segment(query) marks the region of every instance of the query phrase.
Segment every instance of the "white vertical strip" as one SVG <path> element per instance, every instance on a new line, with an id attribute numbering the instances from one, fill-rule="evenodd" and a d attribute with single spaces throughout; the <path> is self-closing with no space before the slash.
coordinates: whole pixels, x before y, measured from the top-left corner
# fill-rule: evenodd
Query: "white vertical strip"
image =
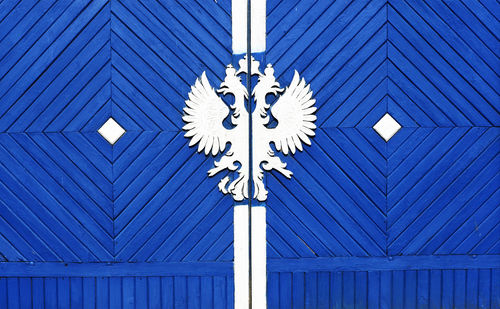
<path id="1" fill-rule="evenodd" d="M 260 206 L 252 207 L 252 224 L 251 231 L 252 235 L 251 239 L 252 251 L 252 309 L 258 309 L 267 308 L 266 289 L 267 280 L 266 269 L 266 207 Z"/>
<path id="2" fill-rule="evenodd" d="M 254 53 L 264 52 L 266 49 L 266 0 L 251 0 L 251 52 Z"/>
<path id="3" fill-rule="evenodd" d="M 246 54 L 247 50 L 247 0 L 232 0 L 232 6 L 231 10 L 232 20 L 232 46 L 233 54 Z"/>
<path id="4" fill-rule="evenodd" d="M 235 309 L 248 309 L 249 305 L 249 232 L 249 228 L 248 205 L 238 205 L 234 207 L 234 246 L 233 244 L 234 251 L 234 284 L 235 294 L 234 298 L 235 304 Z"/>

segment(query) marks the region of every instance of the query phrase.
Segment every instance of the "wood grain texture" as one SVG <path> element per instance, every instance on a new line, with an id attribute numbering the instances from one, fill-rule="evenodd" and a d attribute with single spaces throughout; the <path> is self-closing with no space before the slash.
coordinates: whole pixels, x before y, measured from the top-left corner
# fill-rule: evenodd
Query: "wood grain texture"
<path id="1" fill-rule="evenodd" d="M 500 261 L 499 171 L 500 102 L 499 93 L 499 30 L 498 2 L 490 1 L 286 1 L 268 0 L 267 51 L 260 57 L 273 64 L 281 86 L 290 83 L 295 69 L 306 78 L 317 101 L 319 130 L 311 146 L 294 156 L 283 159 L 295 173 L 290 181 L 274 173 L 268 179 L 269 196 L 268 205 L 268 302 L 271 308 L 422 308 L 470 308 L 498 306 L 498 293 L 488 289 L 489 302 L 480 303 L 479 293 L 485 293 L 477 284 L 477 273 L 498 273 L 498 263 L 488 264 L 487 260 Z M 387 112 L 403 126 L 386 144 L 372 127 Z M 478 264 L 466 262 L 473 257 L 485 258 Z M 332 280 L 330 292 L 325 291 L 329 276 Z M 483 289 L 492 281 L 485 274 Z M 464 293 L 468 283 L 474 292 Z"/>
<path id="2" fill-rule="evenodd" d="M 313 272 L 271 272 L 268 276 L 268 294 L 276 297 L 269 297 L 268 308 L 399 308 L 497 308 L 500 304 L 498 296 L 500 281 L 500 271 L 496 269 L 464 269 L 462 270 L 435 270 L 363 271 Z"/>
<path id="3" fill-rule="evenodd" d="M 230 0 L 207 3 L 200 1 L 167 3 L 154 1 L 29 1 L 0 1 L 0 259 L 4 276 L 21 265 L 42 265 L 37 269 L 23 269 L 19 278 L 0 279 L 0 308 L 131 308 L 181 308 L 206 308 L 203 303 L 214 308 L 231 308 L 233 301 L 232 254 L 232 201 L 216 191 L 217 180 L 207 178 L 206 173 L 212 162 L 189 148 L 182 132 L 182 107 L 191 85 L 204 70 L 213 84 L 220 83 L 226 65 L 232 61 Z M 96 132 L 109 117 L 113 117 L 127 132 L 113 147 Z M 109 274 L 109 265 L 121 265 Z"/>
<path id="4" fill-rule="evenodd" d="M 30 308 L 145 308 L 233 308 L 233 276 L 154 276 L 124 277 L 100 277 L 44 277 L 0 278 L 0 307 L 5 309 Z"/>
<path id="5" fill-rule="evenodd" d="M 202 156 L 195 156 L 181 132 L 181 109 L 192 82 L 205 70 L 213 81 L 220 81 L 226 64 L 232 61 L 230 50 L 230 13 L 224 8 L 229 2 L 204 6 L 197 2 L 166 5 L 153 1 L 57 1 L 50 3 L 23 1 L 12 6 L 2 1 L 0 73 L 0 164 L 1 260 L 6 261 L 53 261 L 79 262 L 118 261 L 198 261 L 232 260 L 232 201 L 217 194 L 216 181 L 194 171 L 209 169 L 211 162 Z M 111 115 L 127 132 L 113 148 L 96 131 Z"/>
<path id="6" fill-rule="evenodd" d="M 267 51 L 258 57 L 273 64 L 281 86 L 289 84 L 296 69 L 310 83 L 319 108 L 317 136 L 309 148 L 285 160 L 295 175 L 290 181 L 275 173 L 267 176 L 270 194 L 268 204 L 269 308 L 415 308 L 495 308 L 500 306 L 500 286 L 499 139 L 499 50 L 500 8 L 495 1 L 342 1 L 268 0 Z M 181 130 L 181 111 L 191 84 L 204 70 L 214 85 L 223 79 L 225 65 L 235 61 L 231 54 L 231 14 L 229 1 L 100 1 L 22 1 L 0 1 L 0 263 L 0 308 L 61 307 L 96 308 L 227 308 L 233 305 L 232 260 L 232 201 L 215 190 L 217 181 L 205 176 L 212 162 L 189 148 Z M 386 144 L 371 127 L 388 111 L 404 127 Z M 97 130 L 111 116 L 128 132 L 112 147 L 98 134 Z M 121 265 L 117 269 L 99 274 L 109 263 Z M 219 265 L 206 268 L 206 262 Z"/>

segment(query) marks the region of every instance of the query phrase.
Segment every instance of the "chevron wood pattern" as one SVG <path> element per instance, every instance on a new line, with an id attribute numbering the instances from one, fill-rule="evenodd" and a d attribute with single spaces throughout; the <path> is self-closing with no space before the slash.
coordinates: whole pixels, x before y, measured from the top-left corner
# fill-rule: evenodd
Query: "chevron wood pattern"
<path id="1" fill-rule="evenodd" d="M 0 143 L 2 176 L 0 189 L 2 218 L 2 258 L 7 261 L 171 261 L 232 260 L 232 202 L 215 192 L 216 180 L 206 178 L 205 173 L 193 173 L 199 169 L 208 170 L 211 163 L 200 155 L 196 157 L 181 134 L 181 107 L 191 84 L 204 69 L 214 81 L 219 82 L 226 64 L 231 62 L 230 46 L 230 14 L 221 7 L 228 4 L 205 6 L 193 3 L 199 10 L 195 17 L 185 2 L 169 6 L 153 1 L 141 3 L 134 1 L 57 1 L 53 4 L 24 1 L 11 7 L 3 1 L 7 15 L 2 17 L 2 45 L 1 66 Z M 128 131 L 115 147 L 108 145 L 95 131 L 111 116 Z M 186 44 L 181 46 L 170 44 L 173 40 Z M 201 53 L 210 55 L 201 58 Z"/>
<path id="2" fill-rule="evenodd" d="M 115 256 L 118 261 L 171 261 L 232 260 L 232 200 L 222 196 L 214 189 L 218 180 L 206 177 L 205 171 L 209 169 L 212 161 L 194 153 L 181 133 L 182 121 L 181 117 L 185 96 L 194 81 L 205 69 L 213 84 L 220 83 L 226 64 L 231 63 L 230 40 L 230 15 L 221 8 L 226 4 L 205 6 L 198 2 L 167 5 L 154 1 L 118 1 L 111 4 L 111 47 L 113 116 L 123 121 L 130 131 L 123 141 L 113 149 L 114 197 L 114 239 Z M 199 15 L 191 16 L 194 8 Z M 180 44 L 170 44 L 173 40 Z"/>
<path id="3" fill-rule="evenodd" d="M 498 158 L 498 128 L 422 128 L 414 131 L 410 136 L 419 136 L 420 143 L 406 141 L 389 157 L 388 202 L 389 254 L 498 254 L 498 227 L 500 220 L 498 214 Z"/>
<path id="4" fill-rule="evenodd" d="M 349 256 L 410 256 L 483 255 L 500 256 L 499 175 L 499 66 L 499 8 L 497 2 L 443 1 L 268 1 L 268 49 L 264 56 L 266 62 L 273 63 L 282 85 L 288 85 L 296 69 L 310 82 L 319 107 L 317 112 L 319 128 L 311 146 L 293 157 L 283 158 L 294 173 L 290 181 L 276 174 L 269 175 L 268 226 L 268 261 L 297 259 L 307 265 L 315 258 Z M 435 270 L 436 280 L 452 280 L 432 297 L 414 298 L 416 288 L 435 290 L 427 284 L 405 283 L 405 275 L 415 279 L 416 272 L 378 273 L 338 273 L 335 285 L 345 291 L 338 295 L 328 290 L 332 273 L 271 273 L 268 279 L 270 308 L 317 308 L 374 307 L 409 308 L 421 304 L 432 307 L 495 307 L 490 301 L 478 306 L 477 294 L 469 301 L 453 299 L 453 295 L 464 296 L 466 270 Z M 391 114 L 403 127 L 387 144 L 371 128 L 386 113 Z M 409 299 L 403 292 L 405 286 L 414 289 Z M 379 283 L 368 283 L 368 276 L 378 276 Z M 381 282 L 380 277 L 391 278 L 399 277 L 397 281 Z M 341 277 L 347 274 L 349 286 L 344 286 Z M 377 298 L 372 301 L 366 291 L 372 291 Z M 380 286 L 390 287 L 382 294 Z M 461 278 L 453 282 L 455 274 Z"/>
<path id="5" fill-rule="evenodd" d="M 388 56 L 389 62 L 388 73 L 390 80 L 389 93 L 394 100 L 394 104 L 405 107 L 401 110 L 420 127 L 498 126 L 500 119 L 498 103 L 500 98 L 498 92 L 499 86 L 498 69 L 499 65 L 498 42 L 499 23 L 494 11 L 482 4 L 476 4 L 472 1 L 448 3 L 434 1 L 429 3 L 414 1 L 405 2 L 399 1 L 389 1 L 388 10 Z"/>
<path id="6" fill-rule="evenodd" d="M 388 7 L 388 57 L 389 61 L 388 76 L 389 112 L 400 118 L 404 128 L 398 138 L 390 141 L 388 145 L 388 177 L 387 194 L 388 216 L 388 254 L 498 254 L 500 218 L 496 213 L 498 209 L 498 141 L 499 102 L 498 89 L 498 39 L 492 38 L 499 25 L 488 4 L 477 5 L 471 2 L 449 3 L 411 1 L 407 3 L 390 1 Z"/>
<path id="7" fill-rule="evenodd" d="M 205 176 L 212 161 L 190 149 L 181 131 L 184 99 L 195 79 L 205 70 L 212 86 L 221 82 L 225 65 L 232 62 L 230 0 L 206 1 L 104 0 L 82 1 L 0 1 L 0 262 L 14 266 L 20 263 L 76 262 L 85 265 L 144 263 L 220 264 L 232 260 L 232 201 L 215 190 L 217 180 Z M 283 159 L 295 174 L 290 181 L 277 174 L 265 175 L 269 190 L 267 239 L 269 261 L 321 261 L 328 258 L 455 257 L 500 257 L 499 174 L 500 170 L 499 55 L 500 6 L 495 1 L 332 1 L 268 0 L 267 52 L 259 57 L 273 64 L 280 84 L 288 85 L 295 69 L 309 81 L 318 105 L 317 136 L 305 151 Z M 499 307 L 499 268 L 430 269 L 416 265 L 417 270 L 371 270 L 308 272 L 271 271 L 269 278 L 269 308 L 330 307 L 378 307 L 409 308 L 420 305 L 431 307 Z M 109 277 L 8 276 L 0 279 L 0 308 L 12 308 L 62 304 L 78 306 L 199 307 L 206 301 L 216 308 L 232 307 L 232 279 L 230 272 L 223 274 Z M 390 113 L 403 127 L 387 144 L 371 127 L 386 113 Z M 128 132 L 112 147 L 96 131 L 111 116 Z M 18 297 L 21 290 L 29 291 L 31 297 Z"/>
<path id="8" fill-rule="evenodd" d="M 270 210 L 277 204 L 270 220 L 270 249 L 276 257 L 323 255 L 370 254 L 466 254 L 482 240 L 482 236 L 472 237 L 478 243 L 463 245 L 470 250 L 443 251 L 428 243 L 431 237 L 459 245 L 460 241 L 452 235 L 473 222 L 491 215 L 480 234 L 489 236 L 487 243 L 496 250 L 496 244 L 500 239 L 496 231 L 499 221 L 495 215 L 498 165 L 498 131 L 493 126 L 498 122 L 498 94 L 495 87 L 499 82 L 497 69 L 498 57 L 492 53 L 499 40 L 491 38 L 491 29 L 477 29 L 478 34 L 472 37 L 464 34 L 476 33 L 467 26 L 473 17 L 464 4 L 462 15 L 453 18 L 456 28 L 442 26 L 451 14 L 458 14 L 449 7 L 429 7 L 417 1 L 388 3 L 383 1 L 318 3 L 273 1 L 268 8 L 269 31 L 266 61 L 274 63 L 286 86 L 294 69 L 300 70 L 310 83 L 320 107 L 317 113 L 321 128 L 312 146 L 289 161 L 295 174 L 291 184 L 274 175 L 268 183 L 274 196 L 269 203 Z M 342 212 L 351 216 L 351 224 L 372 233 L 369 240 L 377 244 L 379 250 L 367 251 L 368 242 L 361 246 L 365 250 L 348 252 L 337 243 L 320 248 L 321 239 L 329 234 L 344 240 L 345 232 L 319 230 L 302 235 L 283 218 L 300 211 L 302 219 L 310 217 L 308 226 L 337 228 Z M 404 128 L 386 146 L 370 128 L 386 112 L 391 113 Z M 448 221 L 449 217 L 459 212 L 468 202 L 478 209 L 485 205 L 481 217 L 474 217 L 472 208 L 459 219 Z M 402 250 L 413 239 L 430 249 Z M 303 254 L 284 249 L 298 247 L 286 242 L 296 241 L 311 250 L 302 250 Z M 363 237 L 350 235 L 346 240 L 352 250 L 355 242 L 364 242 Z M 481 178 L 481 183 L 475 183 L 464 194 L 458 195 L 475 176 Z M 439 41 L 429 37 L 431 22 L 436 24 L 433 31 L 440 34 Z M 492 19 L 491 13 L 483 6 L 480 17 Z M 442 48 L 443 41 L 456 49 L 450 54 Z M 499 254 L 488 249 L 474 253 Z M 476 195 L 488 183 L 490 190 Z M 284 200 L 288 194 L 294 195 L 292 202 Z M 440 217 L 428 216 L 424 209 Z M 487 173 L 487 178 L 480 177 L 478 173 Z M 339 206 L 344 208 L 343 212 L 336 211 Z M 314 185 L 305 187 L 301 182 Z M 415 234 L 416 230 L 428 235 Z M 418 216 L 426 219 L 414 221 Z M 479 22 L 470 27 L 479 27 Z M 440 229 L 440 236 L 434 235 Z"/>
<path id="9" fill-rule="evenodd" d="M 322 1 L 316 3 L 301 1 L 297 3 L 288 2 L 270 3 L 268 10 L 268 48 L 265 61 L 273 63 L 283 85 L 289 83 L 294 69 L 298 70 L 310 84 L 318 104 L 317 114 L 319 126 L 313 145 L 301 153 L 285 160 L 294 173 L 291 182 L 273 174 L 268 183 L 271 194 L 268 204 L 269 212 L 269 223 L 268 236 L 270 257 L 361 256 L 386 255 L 386 207 L 385 203 L 386 175 L 385 144 L 371 127 L 387 111 L 387 11 L 385 1 L 337 1 L 333 3 Z"/>
<path id="10" fill-rule="evenodd" d="M 226 65 L 232 61 L 230 49 L 230 2 L 225 0 L 207 4 L 196 1 L 165 4 L 155 1 L 1 1 L 0 7 L 0 262 L 12 263 L 28 261 L 32 263 L 78 262 L 91 267 L 94 263 L 179 262 L 201 268 L 189 262 L 210 261 L 233 261 L 232 201 L 215 190 L 217 180 L 205 177 L 212 162 L 189 148 L 181 130 L 184 99 L 195 79 L 205 70 L 213 84 L 220 83 Z M 0 308 L 54 307 L 145 308 L 197 307 L 231 308 L 233 304 L 233 279 L 230 267 L 224 270 L 227 274 L 210 275 L 210 271 L 217 272 L 216 262 L 202 266 L 204 276 L 124 277 L 12 277 L 0 279 Z M 113 147 L 96 132 L 109 117 L 113 117 L 127 132 Z"/>

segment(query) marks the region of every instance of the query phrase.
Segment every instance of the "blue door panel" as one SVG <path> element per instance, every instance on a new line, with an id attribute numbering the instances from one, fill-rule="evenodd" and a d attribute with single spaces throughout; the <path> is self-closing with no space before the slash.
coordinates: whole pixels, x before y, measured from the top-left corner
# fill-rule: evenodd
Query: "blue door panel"
<path id="1" fill-rule="evenodd" d="M 384 1 L 331 2 L 323 1 L 315 3 L 301 1 L 290 11 L 286 11 L 284 3 L 276 4 L 270 3 L 268 10 L 268 34 L 265 60 L 274 65 L 281 85 L 287 85 L 291 80 L 294 70 L 298 70 L 311 85 L 318 108 L 316 115 L 318 128 L 311 147 L 285 160 L 294 174 L 290 181 L 274 174 L 267 180 L 271 195 L 267 207 L 277 215 L 268 219 L 271 228 L 275 225 L 286 225 L 288 213 L 294 213 L 303 227 L 297 230 L 295 226 L 281 227 L 280 232 L 274 231 L 286 242 L 299 238 L 305 243 L 301 246 L 309 247 L 313 257 L 354 256 L 380 256 L 386 254 L 386 205 L 386 143 L 370 128 L 387 112 L 388 100 L 387 96 L 386 7 Z M 269 238 L 269 247 L 273 247 L 276 237 Z M 295 257 L 282 253 L 281 257 Z M 295 256 L 312 257 L 295 253 Z M 275 26 L 272 20 L 279 21 Z"/>
<path id="2" fill-rule="evenodd" d="M 498 306 L 499 229 L 500 221 L 498 204 L 499 172 L 499 77 L 498 6 L 492 2 L 350 1 L 268 1 L 267 13 L 268 25 L 267 49 L 264 56 L 265 62 L 272 63 L 281 85 L 289 85 L 295 69 L 309 82 L 318 106 L 316 135 L 303 152 L 282 158 L 294 174 L 290 180 L 272 172 L 267 183 L 270 193 L 267 203 L 268 217 L 268 308 L 340 308 L 487 307 Z M 403 127 L 386 143 L 372 127 L 388 112 Z M 471 257 L 491 258 L 494 263 L 466 261 Z M 399 270 L 394 259 L 408 262 Z M 449 261 L 438 267 L 438 258 Z M 379 270 L 386 263 L 391 271 Z"/>
<path id="3" fill-rule="evenodd" d="M 216 190 L 217 180 L 205 176 L 212 162 L 189 147 L 182 130 L 182 109 L 191 85 L 204 70 L 213 86 L 221 82 L 226 64 L 231 63 L 231 7 L 229 1 L 160 3 L 156 1 L 4 1 L 0 4 L 0 262 L 0 308 L 57 307 L 150 308 L 232 308 L 234 290 L 232 272 L 233 248 L 233 201 Z M 97 131 L 111 116 L 126 132 L 112 147 Z M 119 272 L 96 274 L 96 266 L 123 267 Z"/>

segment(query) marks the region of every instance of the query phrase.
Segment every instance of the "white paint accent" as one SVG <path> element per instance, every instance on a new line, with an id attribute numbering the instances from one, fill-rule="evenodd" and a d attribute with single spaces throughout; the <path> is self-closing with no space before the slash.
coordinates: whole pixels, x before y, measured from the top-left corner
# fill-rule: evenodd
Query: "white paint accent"
<path id="1" fill-rule="evenodd" d="M 232 20 L 232 46 L 233 54 L 246 54 L 247 50 L 247 0 L 232 0 L 232 6 L 231 10 Z"/>
<path id="2" fill-rule="evenodd" d="M 235 304 L 235 309 L 248 309 L 249 305 L 249 237 L 248 233 L 249 229 L 248 226 L 249 222 L 248 213 L 248 205 L 238 205 L 234 207 L 234 246 L 233 244 L 234 252 L 234 284 L 235 294 L 234 298 Z"/>
<path id="3" fill-rule="evenodd" d="M 245 54 L 247 51 L 247 0 L 232 0 L 232 46 L 233 54 Z M 266 49 L 266 0 L 251 0 L 251 52 L 254 53 L 264 52 Z"/>
<path id="4" fill-rule="evenodd" d="M 98 133 L 102 136 L 112 145 L 114 145 L 122 135 L 126 132 L 114 119 L 110 117 L 101 127 L 98 131 Z"/>
<path id="5" fill-rule="evenodd" d="M 264 52 L 266 49 L 266 0 L 251 0 L 251 52 L 254 53 Z"/>
<path id="6" fill-rule="evenodd" d="M 249 72 L 246 54 L 238 63 L 239 70 L 229 64 L 226 68 L 226 75 L 218 90 L 213 89 L 204 71 L 192 87 L 185 104 L 183 119 L 186 124 L 183 128 L 186 132 L 184 136 L 191 139 L 189 146 L 198 145 L 198 151 L 215 156 L 219 153 L 225 154 L 219 160 L 214 162 L 214 167 L 207 172 L 211 178 L 225 169 L 236 172 L 221 179 L 218 186 L 222 193 L 232 195 L 234 200 L 240 202 L 250 197 L 248 188 L 249 180 L 249 114 L 244 106 L 248 96 L 247 89 L 242 83 L 240 75 Z M 292 81 L 287 87 L 281 88 L 274 75 L 274 68 L 269 63 L 261 73 L 260 62 L 251 57 L 251 75 L 258 75 L 258 81 L 253 88 L 255 107 L 252 115 L 253 153 L 252 163 L 253 172 L 252 179 L 254 186 L 253 197 L 260 201 L 266 201 L 268 192 L 265 187 L 264 176 L 265 171 L 276 170 L 288 178 L 292 178 L 292 173 L 280 157 L 275 155 L 275 151 L 281 151 L 286 155 L 303 150 L 304 145 L 310 145 L 316 129 L 315 100 L 309 84 L 295 71 Z M 234 103 L 228 106 L 218 95 L 234 94 Z M 272 106 L 266 102 L 266 96 L 271 93 L 280 97 Z M 230 113 L 234 128 L 228 129 L 222 124 Z M 267 128 L 270 119 L 269 113 L 277 120 L 278 124 L 275 128 Z M 275 150 L 271 148 L 270 144 L 275 144 Z M 229 142 L 229 150 L 225 151 Z"/>
<path id="7" fill-rule="evenodd" d="M 386 113 L 374 126 L 373 128 L 386 142 L 390 140 L 401 128 L 401 126 L 390 114 Z"/>
<path id="8" fill-rule="evenodd" d="M 266 269 L 266 208 L 262 206 L 252 207 L 252 227 L 251 231 L 252 235 L 251 241 L 252 249 L 252 308 L 255 309 L 267 308 L 266 287 L 267 282 Z"/>

